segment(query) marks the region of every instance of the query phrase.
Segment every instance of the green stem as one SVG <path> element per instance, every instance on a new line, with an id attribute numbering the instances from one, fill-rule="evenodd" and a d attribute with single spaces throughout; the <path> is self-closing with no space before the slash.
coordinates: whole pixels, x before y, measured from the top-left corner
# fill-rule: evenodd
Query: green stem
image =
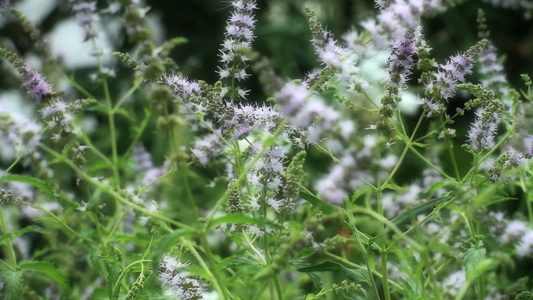
<path id="1" fill-rule="evenodd" d="M 11 270 L 15 270 L 17 267 L 17 262 L 12 242 L 13 242 L 13 239 L 7 227 L 4 216 L 3 207 L 4 206 L 0 205 L 0 225 L 2 230 L 7 237 L 6 239 L 7 241 L 5 245 L 7 249 L 7 256 L 12 265 L 13 266 L 9 266 L 6 262 L 6 264 Z"/>
<path id="2" fill-rule="evenodd" d="M 228 289 L 224 287 L 223 281 L 216 264 L 208 242 L 206 237 L 206 233 L 202 231 L 201 236 L 201 241 L 203 246 L 204 252 L 205 250 L 207 260 L 214 280 L 213 281 L 216 288 L 219 294 L 222 298 L 222 300 L 229 299 L 233 298 L 229 295 Z M 204 269 L 208 267 L 203 264 Z M 196 253 L 197 256 L 198 259 L 199 257 L 198 253 Z M 200 262 L 203 263 L 203 261 Z"/>
<path id="3" fill-rule="evenodd" d="M 0 176 L 0 179 L 4 177 L 15 165 L 19 162 L 22 157 L 22 155 L 19 155 L 13 163 L 5 170 L 4 171 Z"/>
<path id="4" fill-rule="evenodd" d="M 325 250 L 324 254 L 334 259 L 351 268 L 360 269 L 367 269 L 366 267 L 349 261 L 342 257 L 336 255 Z M 392 280 L 388 278 L 387 277 L 387 282 L 391 285 L 395 287 L 399 290 L 403 290 L 403 287 L 399 284 Z M 372 274 L 383 280 L 382 274 L 381 273 L 376 271 L 377 270 L 371 270 Z"/>
<path id="5" fill-rule="evenodd" d="M 66 164 L 75 172 L 86 181 L 101 189 L 111 195 L 121 203 L 132 208 L 137 211 L 144 214 L 176 226 L 183 229 L 194 232 L 197 229 L 182 223 L 174 220 L 159 214 L 155 212 L 150 211 L 126 199 L 118 193 L 111 187 L 102 183 L 96 179 L 88 175 L 83 171 L 76 166 L 72 161 L 43 144 L 39 144 L 39 147 L 56 158 L 60 161 Z"/>

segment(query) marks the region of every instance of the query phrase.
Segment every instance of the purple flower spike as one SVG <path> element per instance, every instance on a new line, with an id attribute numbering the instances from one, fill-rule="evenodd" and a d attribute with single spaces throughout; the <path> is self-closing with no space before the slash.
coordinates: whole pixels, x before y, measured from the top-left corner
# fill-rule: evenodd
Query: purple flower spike
<path id="1" fill-rule="evenodd" d="M 0 11 L 1 11 L 5 9 L 9 6 L 10 2 L 9 0 L 0 0 Z"/>

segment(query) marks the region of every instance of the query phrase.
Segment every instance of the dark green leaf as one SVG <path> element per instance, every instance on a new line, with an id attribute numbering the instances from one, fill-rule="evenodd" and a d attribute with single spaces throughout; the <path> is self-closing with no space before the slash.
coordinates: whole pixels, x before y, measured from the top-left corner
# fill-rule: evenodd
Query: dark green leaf
<path id="1" fill-rule="evenodd" d="M 441 203 L 442 203 L 453 198 L 453 196 L 445 196 L 443 197 L 435 198 L 431 200 L 422 203 L 413 207 L 409 208 L 405 211 L 399 214 L 398 216 L 390 221 L 397 226 L 400 226 L 405 224 L 414 217 L 430 209 L 434 208 Z"/>
<path id="2" fill-rule="evenodd" d="M 319 275 L 313 272 L 306 272 L 311 279 L 316 292 L 322 290 L 323 286 L 321 279 Z M 297 259 L 293 259 L 289 261 L 290 264 L 296 267 L 300 267 L 301 268 L 310 266 L 311 265 L 307 262 L 303 260 Z"/>
<path id="3" fill-rule="evenodd" d="M 13 234 L 17 237 L 23 234 L 30 232 L 37 232 L 43 234 L 47 234 L 48 232 L 43 228 L 39 226 L 35 225 L 29 225 L 24 228 L 17 231 Z"/>
<path id="4" fill-rule="evenodd" d="M 48 277 L 56 282 L 65 290 L 69 290 L 68 280 L 67 276 L 66 276 L 54 266 L 51 262 L 43 261 L 25 261 L 21 263 L 20 262 L 19 267 L 23 270 L 31 270 L 40 272 L 44 274 Z"/>
<path id="5" fill-rule="evenodd" d="M 329 205 L 313 195 L 305 192 L 301 192 L 300 191 L 299 196 L 308 202 L 317 207 L 322 211 L 327 214 L 331 213 L 334 211 L 333 207 Z"/>
<path id="6" fill-rule="evenodd" d="M 358 269 L 354 269 L 348 268 L 338 263 L 329 261 L 323 263 L 315 265 L 308 266 L 297 269 L 297 271 L 302 272 L 322 272 L 326 271 L 339 272 L 343 273 L 353 282 L 357 284 L 361 283 L 370 284 L 370 278 L 367 270 Z"/>
<path id="7" fill-rule="evenodd" d="M 45 182 L 39 179 L 38 179 L 23 175 L 11 174 L 13 175 L 6 175 L 0 178 L 0 183 L 7 182 L 23 182 L 34 186 L 38 189 L 55 198 L 57 196 L 53 189 Z"/>
<path id="8" fill-rule="evenodd" d="M 351 198 L 351 202 L 354 203 L 358 198 L 367 193 L 370 188 L 370 186 L 366 185 L 362 188 L 359 188 L 359 189 L 355 191 Z"/>
<path id="9" fill-rule="evenodd" d="M 229 214 L 222 217 L 212 220 L 209 225 L 210 228 L 216 227 L 222 224 L 252 224 L 260 226 L 267 226 L 271 228 L 277 229 L 281 229 L 280 226 L 267 219 L 263 218 L 256 217 L 252 217 L 242 214 Z"/>
<path id="10" fill-rule="evenodd" d="M 296 271 L 303 272 L 315 272 L 332 271 L 337 272 L 342 271 L 342 267 L 343 266 L 338 263 L 337 263 L 329 261 L 323 263 L 310 266 L 301 268 Z"/>

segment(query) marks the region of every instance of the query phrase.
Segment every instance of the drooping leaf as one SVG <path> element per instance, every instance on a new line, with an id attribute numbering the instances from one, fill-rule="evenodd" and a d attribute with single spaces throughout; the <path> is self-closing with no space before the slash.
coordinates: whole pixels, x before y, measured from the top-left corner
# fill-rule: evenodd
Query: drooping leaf
<path id="1" fill-rule="evenodd" d="M 47 194 L 55 198 L 58 196 L 56 194 L 50 185 L 44 181 L 31 177 L 23 175 L 14 174 L 10 174 L 2 177 L 0 177 L 0 183 L 7 182 L 21 182 L 29 184 L 34 186 L 38 189 Z"/>
<path id="2" fill-rule="evenodd" d="M 28 270 L 37 271 L 42 273 L 59 284 L 64 290 L 69 290 L 68 280 L 67 276 L 60 271 L 55 267 L 53 263 L 45 261 L 24 261 L 19 264 L 20 269 L 24 270 Z"/>
<path id="3" fill-rule="evenodd" d="M 321 279 L 319 275 L 313 272 L 305 272 L 311 279 L 316 292 L 322 290 L 323 286 Z M 309 263 L 303 260 L 297 259 L 292 259 L 288 262 L 292 265 L 296 267 L 303 268 L 311 266 Z"/>
<path id="4" fill-rule="evenodd" d="M 47 234 L 50 233 L 43 228 L 39 226 L 35 225 L 30 225 L 28 226 L 27 226 L 22 229 L 18 230 L 14 233 L 15 237 L 17 237 L 26 233 L 31 232 L 35 232 L 43 234 Z"/>
<path id="5" fill-rule="evenodd" d="M 304 192 L 300 192 L 299 194 L 301 198 L 302 198 L 314 206 L 318 207 L 320 210 L 327 214 L 331 213 L 334 211 L 333 207 L 311 194 Z"/>
<path id="6" fill-rule="evenodd" d="M 363 283 L 370 284 L 370 277 L 367 270 L 358 269 L 354 269 L 348 268 L 338 263 L 329 261 L 323 263 L 304 267 L 297 269 L 297 271 L 302 272 L 326 272 L 324 271 L 340 272 L 344 273 L 353 282 L 357 284 Z"/>
<path id="7" fill-rule="evenodd" d="M 252 224 L 260 226 L 267 226 L 271 228 L 277 229 L 281 229 L 280 225 L 276 224 L 269 220 L 264 218 L 258 217 L 252 217 L 242 214 L 227 214 L 227 215 L 214 219 L 208 224 L 210 228 L 216 227 L 220 225 L 225 223 L 230 224 Z"/>
<path id="8" fill-rule="evenodd" d="M 430 209 L 434 208 L 438 205 L 444 202 L 453 198 L 453 196 L 445 196 L 443 197 L 435 198 L 412 207 L 401 213 L 390 221 L 397 226 L 400 226 L 405 224 L 414 217 Z"/>

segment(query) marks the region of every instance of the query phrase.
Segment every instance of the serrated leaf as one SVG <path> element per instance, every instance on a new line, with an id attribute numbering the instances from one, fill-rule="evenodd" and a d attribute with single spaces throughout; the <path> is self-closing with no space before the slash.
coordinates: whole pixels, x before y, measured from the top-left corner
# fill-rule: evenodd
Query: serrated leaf
<path id="1" fill-rule="evenodd" d="M 301 192 L 300 191 L 299 196 L 314 206 L 318 207 L 320 210 L 327 214 L 334 212 L 334 209 L 328 204 L 311 194 L 305 192 Z"/>
<path id="2" fill-rule="evenodd" d="M 354 203 L 358 198 L 367 193 L 370 188 L 370 186 L 366 185 L 362 188 L 359 188 L 359 189 L 355 191 L 351 198 L 351 202 Z"/>
<path id="3" fill-rule="evenodd" d="M 24 261 L 19 264 L 20 269 L 25 270 L 29 270 L 41 272 L 56 282 L 65 290 L 69 290 L 68 279 L 66 275 L 65 275 L 55 267 L 53 263 L 45 261 Z"/>
<path id="4" fill-rule="evenodd" d="M 486 249 L 482 247 L 480 248 L 470 248 L 465 254 L 464 260 L 465 260 L 466 277 L 467 281 L 471 283 L 483 274 L 493 268 L 495 264 L 493 260 L 486 258 Z"/>
<path id="5" fill-rule="evenodd" d="M 311 279 L 313 283 L 313 285 L 316 291 L 318 291 L 322 290 L 323 286 L 321 279 L 319 275 L 313 272 L 306 272 Z M 303 260 L 297 259 L 292 259 L 288 262 L 292 265 L 296 267 L 300 267 L 301 268 L 310 266 L 311 265 L 307 262 Z"/>
<path id="6" fill-rule="evenodd" d="M 446 180 L 442 180 L 437 182 L 430 187 L 423 196 L 425 198 L 429 197 L 436 191 L 440 188 L 448 185 L 452 183 L 451 182 Z"/>
<path id="7" fill-rule="evenodd" d="M 338 263 L 337 263 L 329 261 L 323 263 L 297 269 L 297 271 L 302 272 L 315 272 L 332 271 L 337 272 L 342 271 L 342 267 L 343 266 Z"/>
<path id="8" fill-rule="evenodd" d="M 29 184 L 34 186 L 38 189 L 55 198 L 57 197 L 56 193 L 54 191 L 50 185 L 49 185 L 44 181 L 31 177 L 23 175 L 13 174 L 9 174 L 11 175 L 6 175 L 2 177 L 0 177 L 0 183 L 7 182 L 21 182 Z"/>
<path id="9" fill-rule="evenodd" d="M 384 189 L 399 190 L 401 190 L 399 191 L 406 189 L 402 187 L 395 184 L 389 183 L 387 183 L 384 187 Z"/>
<path id="10" fill-rule="evenodd" d="M 302 272 L 322 272 L 326 271 L 339 272 L 343 273 L 353 282 L 357 284 L 361 283 L 370 284 L 370 278 L 367 270 L 358 269 L 354 269 L 348 268 L 338 263 L 329 261 L 323 263 L 304 267 L 297 269 L 297 271 Z"/>
<path id="11" fill-rule="evenodd" d="M 255 260 L 251 258 L 243 256 L 238 256 L 240 257 L 231 257 L 229 261 L 225 262 L 223 263 L 225 264 L 219 264 L 219 267 L 231 267 L 235 266 L 252 265 L 256 265 L 260 264 Z"/>
<path id="12" fill-rule="evenodd" d="M 222 224 L 252 224 L 260 226 L 267 226 L 271 228 L 277 229 L 281 229 L 281 226 L 267 219 L 258 217 L 252 217 L 242 214 L 227 214 L 227 215 L 214 219 L 209 223 L 209 228 L 220 226 Z"/>
<path id="13" fill-rule="evenodd" d="M 107 285 L 108 283 L 108 297 L 111 299 L 117 299 L 120 292 L 120 286 L 115 290 L 115 293 L 113 293 L 113 290 L 119 278 L 122 271 L 122 269 L 118 266 L 114 264 L 109 264 L 109 268 L 107 280 L 108 280 Z"/>
<path id="14" fill-rule="evenodd" d="M 349 278 L 356 284 L 363 283 L 370 285 L 370 278 L 367 270 L 359 269 L 352 269 L 342 266 L 342 270 L 346 275 Z"/>
<path id="15" fill-rule="evenodd" d="M 23 287 L 23 273 L 21 270 L 13 271 L 9 269 L 6 269 L 1 272 L 4 282 L 2 291 L 3 299 L 6 300 L 18 300 L 22 299 Z"/>
<path id="16" fill-rule="evenodd" d="M 438 205 L 444 202 L 453 198 L 453 196 L 445 196 L 443 197 L 435 198 L 428 201 L 407 209 L 407 210 L 401 213 L 390 221 L 397 226 L 400 226 L 405 224 L 414 217 L 415 217 L 421 213 L 425 212 L 427 210 L 434 208 Z"/>
<path id="17" fill-rule="evenodd" d="M 48 234 L 49 232 L 43 228 L 39 226 L 35 225 L 30 225 L 23 228 L 24 229 L 17 230 L 14 234 L 15 237 L 17 237 L 23 234 L 30 232 L 35 232 L 43 234 Z"/>

